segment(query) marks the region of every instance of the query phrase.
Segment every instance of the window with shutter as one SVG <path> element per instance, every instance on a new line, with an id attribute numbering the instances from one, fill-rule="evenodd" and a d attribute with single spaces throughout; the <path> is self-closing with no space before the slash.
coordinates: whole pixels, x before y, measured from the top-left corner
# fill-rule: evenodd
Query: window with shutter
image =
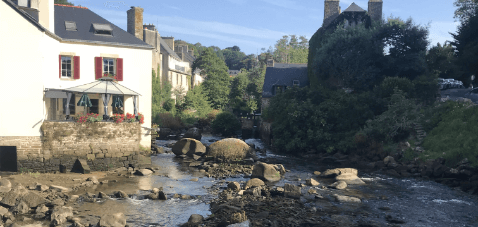
<path id="1" fill-rule="evenodd" d="M 80 79 L 80 57 L 78 56 L 74 56 L 73 58 L 74 70 L 73 75 L 73 79 Z"/>

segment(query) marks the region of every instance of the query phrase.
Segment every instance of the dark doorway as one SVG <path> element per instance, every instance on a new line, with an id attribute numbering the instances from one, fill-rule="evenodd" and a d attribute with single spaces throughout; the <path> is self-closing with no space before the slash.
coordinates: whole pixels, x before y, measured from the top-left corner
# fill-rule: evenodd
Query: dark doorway
<path id="1" fill-rule="evenodd" d="M 17 153 L 16 146 L 0 146 L 0 171 L 5 171 L 16 172 L 18 171 L 17 166 Z"/>
<path id="2" fill-rule="evenodd" d="M 100 114 L 99 113 L 98 109 L 99 105 L 99 99 L 90 99 L 91 103 L 92 103 L 92 107 L 89 107 L 89 109 L 88 113 Z"/>

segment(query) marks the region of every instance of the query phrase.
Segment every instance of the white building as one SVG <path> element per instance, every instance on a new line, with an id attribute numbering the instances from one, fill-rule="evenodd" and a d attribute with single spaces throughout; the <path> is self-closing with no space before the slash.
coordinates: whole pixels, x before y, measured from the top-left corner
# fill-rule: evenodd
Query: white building
<path id="1" fill-rule="evenodd" d="M 0 0 L 0 31 L 0 76 L 0 146 L 15 146 L 26 140 L 40 140 L 41 135 L 40 128 L 43 121 L 51 120 L 64 121 L 66 116 L 67 89 L 97 81 L 106 73 L 114 74 L 118 80 L 118 84 L 134 92 L 119 96 L 124 100 L 124 109 L 118 111 L 134 113 L 134 94 L 139 94 L 136 104 L 137 110 L 145 116 L 144 127 L 151 127 L 151 89 L 152 49 L 154 48 L 84 7 L 54 5 L 53 0 L 34 0 L 13 2 L 9 0 Z M 85 111 L 82 106 L 75 106 L 83 93 L 87 93 L 94 106 L 88 108 L 88 112 L 110 115 L 114 114 L 111 107 L 106 114 L 100 92 L 92 93 L 87 92 L 73 92 L 70 100 L 71 114 Z M 152 142 L 146 130 L 142 130 L 141 145 L 149 148 Z M 33 152 L 42 152 L 35 149 L 18 149 L 18 160 Z M 107 106 L 111 106 L 111 98 Z"/>

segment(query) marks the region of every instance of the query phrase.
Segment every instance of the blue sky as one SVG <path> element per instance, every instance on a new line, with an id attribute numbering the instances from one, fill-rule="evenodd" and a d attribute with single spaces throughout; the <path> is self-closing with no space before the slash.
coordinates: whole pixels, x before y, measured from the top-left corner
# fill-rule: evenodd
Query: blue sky
<path id="1" fill-rule="evenodd" d="M 237 45 L 247 54 L 255 54 L 263 48 L 269 48 L 284 35 L 304 35 L 309 39 L 322 24 L 324 11 L 324 0 L 177 0 L 173 1 L 155 0 L 126 0 L 122 1 L 70 0 L 76 5 L 83 5 L 126 31 L 127 17 L 126 11 L 132 6 L 138 6 L 144 8 L 144 23 L 155 24 L 161 36 L 172 36 L 176 39 L 184 40 L 190 43 L 200 43 L 205 46 L 217 46 L 221 48 L 231 47 Z M 453 40 L 449 32 L 455 32 L 458 24 L 453 17 L 454 9 L 453 0 L 384 0 L 383 14 L 386 18 L 392 15 L 403 19 L 412 18 L 417 23 L 430 28 L 430 41 L 434 46 L 438 42 L 442 43 L 446 40 Z M 342 10 L 346 9 L 353 1 L 367 11 L 368 0 L 340 0 Z"/>

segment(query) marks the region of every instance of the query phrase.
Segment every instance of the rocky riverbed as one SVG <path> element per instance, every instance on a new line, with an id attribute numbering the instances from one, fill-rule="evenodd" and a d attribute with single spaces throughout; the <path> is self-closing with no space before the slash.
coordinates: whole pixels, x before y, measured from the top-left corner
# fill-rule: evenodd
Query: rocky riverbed
<path id="1" fill-rule="evenodd" d="M 172 154 L 176 141 L 157 141 L 163 153 L 152 157 L 153 166 L 148 169 L 121 168 L 113 170 L 88 174 L 44 174 L 28 173 L 13 175 L 2 174 L 0 186 L 0 226 L 181 226 L 399 226 L 478 226 L 477 197 L 429 180 L 386 176 L 370 167 L 365 171 L 344 167 L 341 157 L 326 163 L 335 158 L 323 157 L 320 164 L 295 157 L 280 156 L 264 149 L 259 140 L 247 140 L 246 144 L 254 144 L 245 156 L 224 162 L 222 155 L 211 157 L 205 154 Z M 222 138 L 206 136 L 201 139 L 206 148 Z"/>

